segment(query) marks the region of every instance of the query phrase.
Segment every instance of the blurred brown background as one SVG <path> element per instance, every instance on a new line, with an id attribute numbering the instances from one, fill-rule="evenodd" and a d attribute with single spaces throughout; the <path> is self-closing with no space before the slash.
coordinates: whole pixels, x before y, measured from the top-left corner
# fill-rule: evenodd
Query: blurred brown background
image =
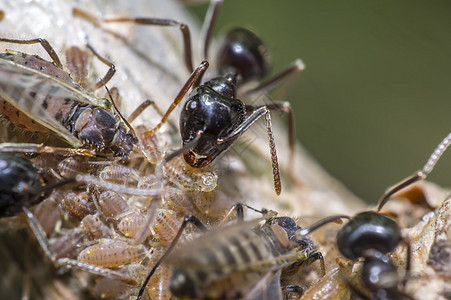
<path id="1" fill-rule="evenodd" d="M 216 31 L 219 35 L 232 25 L 243 25 L 257 32 L 266 42 L 271 51 L 274 64 L 273 71 L 278 72 L 296 58 L 301 58 L 307 66 L 286 98 L 295 108 L 298 139 L 327 170 L 360 196 L 370 202 L 375 202 L 386 188 L 422 167 L 433 149 L 450 130 L 451 90 L 451 1 L 437 1 L 402 0 L 394 1 L 309 1 L 225 0 Z M 446 153 L 429 179 L 442 185 L 450 186 L 451 164 L 451 154 Z M 203 19 L 207 4 L 190 7 L 199 19 Z"/>

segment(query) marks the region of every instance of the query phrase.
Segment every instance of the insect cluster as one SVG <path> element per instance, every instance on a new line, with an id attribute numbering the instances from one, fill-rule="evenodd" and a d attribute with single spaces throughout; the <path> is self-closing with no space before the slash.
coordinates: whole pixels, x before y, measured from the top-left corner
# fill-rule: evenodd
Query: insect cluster
<path id="1" fill-rule="evenodd" d="M 413 299 L 409 285 L 415 276 L 414 242 L 401 232 L 401 225 L 380 213 L 368 211 L 353 216 L 333 215 L 302 228 L 292 218 L 278 216 L 276 212 L 251 206 L 238 175 L 245 165 L 223 172 L 220 157 L 227 153 L 234 159 L 229 149 L 258 119 L 265 117 L 275 193 L 280 194 L 283 186 L 300 185 L 294 170 L 279 166 L 270 112 L 282 112 L 287 115 L 288 151 L 289 166 L 296 159 L 292 110 L 287 102 L 273 102 L 262 105 L 249 105 L 240 100 L 267 91 L 305 67 L 300 60 L 269 80 L 263 81 L 269 70 L 268 50 L 258 36 L 243 27 L 230 30 L 216 50 L 216 59 L 208 59 L 210 35 L 222 1 L 212 1 L 206 18 L 203 55 L 205 60 L 195 68 L 189 26 L 173 19 L 98 16 L 75 4 L 69 11 L 74 20 L 99 32 L 109 40 L 121 40 L 125 52 L 128 46 L 126 38 L 105 25 L 133 25 L 152 32 L 154 26 L 177 27 L 182 32 L 185 65 L 190 75 L 180 81 L 174 101 L 164 113 L 158 100 L 133 100 L 137 105 L 130 108 L 127 90 L 114 87 L 116 69 L 121 74 L 122 64 L 114 64 L 85 40 L 84 46 L 69 46 L 64 53 L 65 64 L 50 42 L 42 37 L 15 39 L 0 35 L 0 43 L 8 48 L 0 56 L 0 112 L 2 131 L 0 147 L 0 215 L 3 223 L 31 229 L 34 236 L 26 241 L 24 252 L 29 252 L 35 240 L 53 266 L 44 271 L 43 278 L 55 277 L 41 285 L 34 283 L 40 273 L 30 267 L 38 259 L 25 254 L 20 259 L 24 264 L 22 296 L 70 295 L 74 297 L 161 299 L 277 299 L 318 298 L 343 299 L 354 297 L 373 299 Z M 449 136 L 439 146 L 423 169 L 388 191 L 380 202 L 379 210 L 397 192 L 426 177 L 449 144 Z M 337 230 L 337 226 L 323 226 L 343 219 L 350 219 L 338 232 L 338 236 L 325 242 L 315 236 L 327 228 L 334 227 L 325 236 Z M 446 230 L 449 224 L 449 199 L 441 205 L 442 217 L 448 220 L 442 227 Z M 179 127 L 174 124 L 172 117 L 180 104 L 181 108 Z M 42 47 L 48 59 L 32 54 L 34 47 Z M 105 75 L 98 75 L 94 66 L 98 63 L 107 68 Z M 54 275 L 55 270 L 71 269 L 68 276 Z M 259 215 L 253 220 L 243 220 L 249 211 Z M 446 270 L 430 276 L 448 277 Z M 317 274 L 313 285 L 309 273 Z M 344 257 L 337 263 L 335 256 Z M 329 287 L 336 282 L 336 289 Z"/>

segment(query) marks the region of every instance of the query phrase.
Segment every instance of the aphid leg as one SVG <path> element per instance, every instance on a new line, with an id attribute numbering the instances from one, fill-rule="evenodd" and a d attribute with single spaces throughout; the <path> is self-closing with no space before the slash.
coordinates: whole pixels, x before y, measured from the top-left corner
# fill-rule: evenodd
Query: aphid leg
<path id="1" fill-rule="evenodd" d="M 53 48 L 47 40 L 45 39 L 40 38 L 28 40 L 22 40 L 12 39 L 0 38 L 0 42 L 5 42 L 19 44 L 34 44 L 38 43 L 42 46 L 52 59 L 54 64 L 58 67 L 58 68 L 63 69 L 63 67 L 59 58 L 57 54 Z"/>
<path id="2" fill-rule="evenodd" d="M 150 135 L 152 134 L 160 128 L 167 120 L 170 114 L 180 102 L 181 102 L 185 95 L 191 87 L 197 80 L 198 78 L 204 74 L 210 64 L 206 61 L 203 61 L 195 71 L 191 74 L 189 78 L 184 85 L 164 115 L 162 119 L 148 134 Z"/>
<path id="3" fill-rule="evenodd" d="M 171 252 L 176 245 L 188 223 L 192 223 L 194 225 L 203 232 L 207 232 L 207 227 L 196 217 L 192 215 L 188 215 L 184 220 L 179 230 L 170 245 L 166 251 L 156 263 L 148 274 L 143 284 L 142 285 L 137 297 L 137 300 L 141 299 L 148 283 L 151 277 L 164 260 Z"/>
<path id="4" fill-rule="evenodd" d="M 420 180 L 425 179 L 432 170 L 437 162 L 450 145 L 451 141 L 451 133 L 449 133 L 441 142 L 435 149 L 422 169 L 417 171 L 411 176 L 405 179 L 399 183 L 392 187 L 387 190 L 381 198 L 378 205 L 377 212 L 379 212 L 391 196 L 397 192 L 410 185 Z"/>
<path id="5" fill-rule="evenodd" d="M 80 149 L 68 148 L 45 146 L 43 144 L 23 143 L 0 143 L 0 152 L 19 153 L 38 153 L 70 155 L 89 156 L 96 156 L 96 150 L 84 149 L 80 148 Z"/>
<path id="6" fill-rule="evenodd" d="M 403 237 L 402 242 L 406 244 L 407 251 L 406 255 L 406 259 L 405 274 L 401 283 L 402 285 L 402 289 L 404 290 L 407 283 L 407 280 L 411 269 L 412 259 L 412 250 L 410 242 L 404 238 Z"/>
<path id="7" fill-rule="evenodd" d="M 154 106 L 153 107 L 161 117 L 163 117 L 163 113 L 162 112 L 153 100 L 148 99 L 141 103 L 130 115 L 127 119 L 128 122 L 131 123 L 147 108 L 150 106 Z"/>
<path id="8" fill-rule="evenodd" d="M 306 262 L 306 266 L 307 265 L 311 264 L 317 260 L 321 261 L 320 262 L 321 273 L 320 276 L 323 277 L 325 276 L 326 272 L 325 263 L 324 258 L 321 252 L 315 252 L 307 258 Z"/>
<path id="9" fill-rule="evenodd" d="M 342 279 L 347 283 L 347 285 L 353 294 L 354 294 L 361 299 L 367 300 L 371 300 L 371 299 L 351 283 L 349 279 L 346 278 Z"/>
<path id="10" fill-rule="evenodd" d="M 201 33 L 203 44 L 203 49 L 204 59 L 208 61 L 208 51 L 209 49 L 212 32 L 214 28 L 217 18 L 218 15 L 223 2 L 223 0 L 211 0 L 207 11 L 201 31 Z"/>
<path id="11" fill-rule="evenodd" d="M 128 122 L 131 123 L 147 108 L 151 105 L 162 119 L 164 115 L 164 114 L 155 102 L 156 101 L 150 100 L 149 99 L 144 101 L 130 114 L 130 115 L 127 119 Z M 174 124 L 172 122 L 168 121 L 169 125 L 176 131 L 179 128 Z"/>
<path id="12" fill-rule="evenodd" d="M 303 292 L 304 294 L 304 290 L 301 286 L 295 285 L 287 285 L 282 287 L 282 293 L 286 294 L 289 293 L 297 294 L 298 297 L 302 296 Z"/>
<path id="13" fill-rule="evenodd" d="M 183 36 L 185 52 L 185 62 L 189 72 L 193 72 L 192 55 L 191 44 L 191 40 L 189 28 L 186 24 L 174 20 L 157 18 L 130 18 L 126 17 L 104 18 L 97 17 L 87 12 L 77 8 L 73 8 L 73 14 L 86 19 L 96 24 L 102 23 L 133 23 L 141 25 L 171 26 L 179 26 Z"/>
<path id="14" fill-rule="evenodd" d="M 56 254 L 53 250 L 40 223 L 39 223 L 35 217 L 26 207 L 22 207 L 26 217 L 27 221 L 35 236 L 39 244 L 43 250 L 45 254 L 52 262 L 56 267 L 65 267 L 74 268 L 92 273 L 93 274 L 109 277 L 120 280 L 132 285 L 137 285 L 136 281 L 118 272 L 109 269 L 98 267 L 88 264 L 80 262 L 76 260 L 65 258 L 57 258 Z"/>
<path id="15" fill-rule="evenodd" d="M 269 91 L 273 89 L 281 83 L 289 78 L 299 74 L 299 73 L 306 68 L 304 64 L 301 59 L 297 59 L 289 66 L 278 74 L 264 82 L 260 84 L 257 87 L 245 92 L 247 95 L 260 94 Z"/>
<path id="16" fill-rule="evenodd" d="M 116 69 L 114 64 L 105 58 L 100 55 L 90 44 L 87 44 L 87 48 L 102 62 L 109 67 L 109 68 L 105 76 L 98 81 L 95 86 L 95 90 L 107 84 L 108 81 L 113 77 L 116 72 Z"/>

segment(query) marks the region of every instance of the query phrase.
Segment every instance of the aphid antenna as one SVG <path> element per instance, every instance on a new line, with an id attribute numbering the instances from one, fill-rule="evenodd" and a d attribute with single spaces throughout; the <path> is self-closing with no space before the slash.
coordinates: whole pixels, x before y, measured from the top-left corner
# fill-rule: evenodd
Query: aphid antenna
<path id="1" fill-rule="evenodd" d="M 389 199 L 392 195 L 418 181 L 426 178 L 433 169 L 436 164 L 440 158 L 450 145 L 451 141 L 451 131 L 440 143 L 435 149 L 422 169 L 415 172 L 412 176 L 408 177 L 394 186 L 388 189 L 381 198 L 377 208 L 377 212 L 379 212 Z"/>
<path id="2" fill-rule="evenodd" d="M 104 86 L 107 92 L 113 107 L 114 111 L 118 114 L 121 119 L 126 125 L 129 129 L 131 133 L 134 140 L 137 141 L 138 141 L 137 137 L 133 128 L 130 124 L 126 118 L 124 118 L 120 111 L 117 107 L 109 89 L 105 84 Z"/>
<path id="3" fill-rule="evenodd" d="M 58 154 L 66 155 L 89 156 L 96 156 L 96 151 L 91 149 L 77 148 L 78 149 L 72 148 L 55 147 L 47 146 L 42 145 L 44 144 L 26 143 L 0 143 L 0 152 L 15 153 L 35 153 Z"/>
<path id="4" fill-rule="evenodd" d="M 75 268 L 81 270 L 86 271 L 90 273 L 115 279 L 122 281 L 128 284 L 135 285 L 139 284 L 135 280 L 131 279 L 125 275 L 115 271 L 108 269 L 91 265 L 81 262 L 77 260 L 65 258 L 57 258 L 56 254 L 51 247 L 45 233 L 43 228 L 36 218 L 26 207 L 22 207 L 22 211 L 23 210 L 28 223 L 36 238 L 40 246 L 43 250 L 45 254 L 52 262 L 56 267 L 64 267 Z"/>
<path id="5" fill-rule="evenodd" d="M 66 178 L 68 179 L 63 179 L 55 183 L 49 185 L 43 186 L 39 188 L 31 188 L 26 191 L 27 192 L 34 194 L 39 195 L 47 191 L 49 191 L 59 187 L 73 183 L 77 183 L 76 182 L 75 178 Z"/>
<path id="6" fill-rule="evenodd" d="M 277 213 L 278 212 L 270 211 L 266 210 L 268 209 L 263 208 L 259 210 L 244 203 L 235 203 L 237 204 L 233 205 L 218 224 L 217 227 L 220 227 L 230 219 L 234 212 L 236 212 L 236 214 L 238 222 L 243 222 L 244 220 L 244 211 L 243 207 L 247 207 L 246 208 L 261 214 L 266 218 L 276 217 Z"/>
<path id="7" fill-rule="evenodd" d="M 296 234 L 297 238 L 302 238 L 323 226 L 329 223 L 333 223 L 342 224 L 342 219 L 351 219 L 351 217 L 346 215 L 332 215 L 334 216 L 329 216 L 322 219 L 316 222 L 310 226 L 306 228 L 299 230 Z"/>
<path id="8" fill-rule="evenodd" d="M 150 226 L 153 221 L 155 221 L 158 208 L 160 207 L 161 201 L 161 197 L 160 197 L 156 200 L 151 201 L 151 202 L 147 208 L 146 221 L 144 225 L 140 228 L 134 239 L 131 245 L 135 245 L 142 244 L 146 239 L 150 230 Z"/>
<path id="9" fill-rule="evenodd" d="M 126 187 L 112 183 L 101 180 L 94 176 L 84 174 L 80 174 L 74 177 L 77 182 L 82 182 L 88 184 L 92 184 L 96 186 L 106 190 L 110 190 L 117 193 L 121 193 L 131 195 L 148 197 L 157 196 L 161 196 L 164 192 L 178 191 L 180 190 L 171 187 L 152 189 L 141 189 L 129 187 Z"/>

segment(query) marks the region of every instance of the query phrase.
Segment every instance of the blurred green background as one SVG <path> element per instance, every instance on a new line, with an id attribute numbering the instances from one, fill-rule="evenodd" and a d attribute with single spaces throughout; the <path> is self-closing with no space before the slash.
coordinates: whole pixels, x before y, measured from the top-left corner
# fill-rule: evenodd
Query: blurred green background
<path id="1" fill-rule="evenodd" d="M 255 31 L 264 39 L 271 51 L 274 65 L 273 72 L 279 71 L 297 58 L 301 58 L 307 66 L 286 98 L 295 108 L 297 135 L 301 142 L 323 167 L 366 201 L 375 202 L 385 189 L 423 166 L 433 149 L 450 130 L 451 96 L 451 1 L 388 0 L 374 1 L 337 1 L 331 0 L 315 1 L 225 0 L 216 28 L 216 33 L 221 33 L 232 25 L 242 25 Z M 451 186 L 451 154 L 447 152 L 428 179 L 445 186 Z M 208 3 L 190 7 L 202 20 Z"/>

